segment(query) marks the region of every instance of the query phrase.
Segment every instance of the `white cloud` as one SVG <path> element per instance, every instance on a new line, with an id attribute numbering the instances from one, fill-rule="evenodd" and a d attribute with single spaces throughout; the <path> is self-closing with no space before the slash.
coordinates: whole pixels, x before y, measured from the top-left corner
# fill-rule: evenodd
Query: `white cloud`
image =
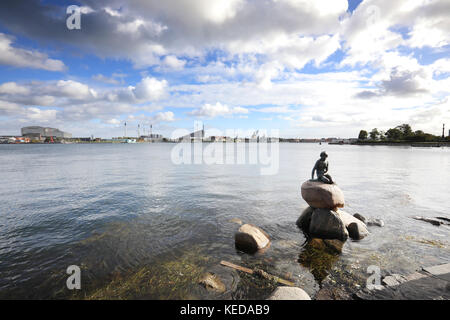
<path id="1" fill-rule="evenodd" d="M 137 84 L 133 91 L 137 100 L 144 101 L 148 101 L 157 100 L 163 97 L 166 93 L 167 81 L 165 80 L 158 80 L 155 78 L 149 77 L 145 77 Z"/>
<path id="2" fill-rule="evenodd" d="M 16 103 L 11 102 L 2 100 L 0 100 L 0 115 L 9 115 L 13 116 L 16 115 L 20 113 L 22 109 L 20 105 Z"/>
<path id="3" fill-rule="evenodd" d="M 14 82 L 7 82 L 0 85 L 0 94 L 27 94 L 29 91 L 29 89 L 23 86 L 21 86 L 17 84 Z"/>
<path id="4" fill-rule="evenodd" d="M 59 80 L 56 84 L 55 92 L 56 92 L 65 96 L 77 99 L 84 99 L 91 96 L 92 92 L 90 91 L 88 86 L 79 82 L 71 80 Z"/>
<path id="5" fill-rule="evenodd" d="M 81 49 L 92 52 L 100 57 L 125 58 L 133 62 L 136 68 L 163 65 L 180 68 L 182 63 L 180 56 L 188 58 L 203 58 L 211 50 L 226 50 L 232 54 L 238 53 L 261 54 L 269 61 L 278 61 L 289 68 L 300 68 L 310 60 L 320 63 L 339 47 L 338 38 L 333 36 L 340 27 L 339 19 L 347 11 L 347 0 L 317 1 L 272 0 L 266 1 L 226 0 L 165 0 L 132 0 L 127 2 L 99 0 L 85 0 L 86 7 L 91 8 L 89 14 L 83 15 L 83 23 L 96 26 L 88 34 L 67 36 L 66 31 L 54 28 L 58 21 L 49 24 L 45 13 L 50 9 L 44 4 L 37 3 L 26 8 L 31 12 L 15 11 L 7 15 L 0 10 L 0 18 L 6 26 L 17 26 L 15 20 L 10 16 L 29 15 L 36 18 L 29 24 L 25 18 L 20 26 L 21 32 L 33 37 L 73 43 L 73 36 L 77 40 L 76 45 Z M 42 28 L 34 27 L 42 24 Z"/>
<path id="6" fill-rule="evenodd" d="M 41 122 L 47 122 L 56 119 L 56 115 L 58 111 L 53 109 L 49 109 L 45 110 L 33 107 L 30 107 L 26 109 L 26 117 L 27 119 Z"/>
<path id="7" fill-rule="evenodd" d="M 121 123 L 121 121 L 117 119 L 113 118 L 111 119 L 109 119 L 105 121 L 107 124 L 117 125 Z"/>
<path id="8" fill-rule="evenodd" d="M 154 124 L 162 122 L 170 122 L 175 121 L 174 114 L 173 112 L 169 111 L 165 112 L 162 112 L 158 113 L 154 116 L 151 117 L 151 121 L 153 125 Z"/>
<path id="9" fill-rule="evenodd" d="M 67 68 L 62 61 L 48 58 L 48 56 L 40 52 L 13 47 L 11 38 L 4 34 L 5 33 L 0 33 L 0 64 L 8 65 L 16 67 L 32 68 L 37 69 L 42 69 L 52 71 L 63 71 Z"/>
<path id="10" fill-rule="evenodd" d="M 219 101 L 215 105 L 205 104 L 199 108 L 196 109 L 188 113 L 188 114 L 192 116 L 201 117 L 212 118 L 220 116 L 230 116 L 234 114 L 248 114 L 248 109 L 241 107 L 234 107 L 230 108 L 229 106 L 221 104 Z"/>
<path id="11" fill-rule="evenodd" d="M 414 14 L 412 27 L 409 33 L 410 38 L 407 42 L 409 46 L 421 48 L 425 46 L 434 47 L 442 47 L 450 44 L 450 20 L 448 19 L 450 11 L 450 1 L 439 1 L 435 0 L 433 1 L 423 1 L 417 2 L 420 4 L 413 13 Z"/>
<path id="12" fill-rule="evenodd" d="M 166 56 L 163 61 L 163 65 L 176 70 L 181 70 L 185 66 L 186 62 L 185 60 L 178 59 L 177 57 L 173 55 L 168 55 L 170 56 Z"/>
<path id="13" fill-rule="evenodd" d="M 97 74 L 93 76 L 92 75 L 92 79 L 97 81 L 105 83 L 110 84 L 116 85 L 119 84 L 119 81 L 113 77 L 108 77 L 101 74 Z"/>
<path id="14" fill-rule="evenodd" d="M 265 113 L 279 113 L 277 114 L 286 113 L 291 113 L 296 111 L 291 109 L 287 106 L 276 106 L 274 107 L 269 107 L 257 108 L 253 108 L 252 111 L 255 111 Z"/>
<path id="15" fill-rule="evenodd" d="M 382 81 L 382 87 L 387 94 L 409 95 L 412 94 L 423 93 L 428 91 L 426 81 L 427 76 L 425 72 L 418 71 L 414 72 L 408 71 L 401 71 L 394 69 L 391 74 L 389 80 Z"/>
<path id="16" fill-rule="evenodd" d="M 8 116 L 21 125 L 25 123 L 32 124 L 50 122 L 54 125 L 63 124 L 85 123 L 94 119 L 98 119 L 105 125 L 117 125 L 120 118 L 144 112 L 153 112 L 162 108 L 158 105 L 153 105 L 152 101 L 162 96 L 162 90 L 166 85 L 165 79 L 160 81 L 152 78 L 144 78 L 135 87 L 131 86 L 111 89 L 105 88 L 96 90 L 86 84 L 73 80 L 44 81 L 19 84 L 12 82 L 0 84 L 0 114 Z M 156 116 L 156 121 L 174 121 L 174 113 L 168 112 Z M 135 92 L 140 98 L 135 97 Z M 147 120 L 151 118 L 147 116 Z"/>

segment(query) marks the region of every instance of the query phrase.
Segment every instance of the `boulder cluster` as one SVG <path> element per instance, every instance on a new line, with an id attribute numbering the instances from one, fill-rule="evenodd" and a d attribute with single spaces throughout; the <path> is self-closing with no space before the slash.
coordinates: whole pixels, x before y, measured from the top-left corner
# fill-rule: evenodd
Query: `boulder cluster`
<path id="1" fill-rule="evenodd" d="M 309 180 L 303 183 L 301 187 L 301 194 L 304 200 L 308 203 L 309 207 L 305 209 L 297 221 L 297 225 L 312 238 L 327 239 L 335 239 L 343 242 L 350 238 L 356 240 L 360 240 L 369 234 L 366 224 L 361 220 L 342 210 L 345 204 L 343 192 L 336 184 L 327 184 L 320 181 Z"/>
<path id="2" fill-rule="evenodd" d="M 367 221 L 362 215 L 356 214 L 353 216 L 341 209 L 345 206 L 343 191 L 335 184 L 328 184 L 320 181 L 310 180 L 303 183 L 301 187 L 301 194 L 303 198 L 309 205 L 302 213 L 296 223 L 309 237 L 308 245 L 312 248 L 322 251 L 331 251 L 333 255 L 339 254 L 342 250 L 345 241 L 349 238 L 356 240 L 361 240 L 369 234 L 367 227 L 371 223 L 382 226 L 384 222 L 380 220 L 376 220 Z M 270 247 L 271 242 L 268 234 L 260 228 L 251 224 L 242 224 L 242 221 L 238 219 L 233 219 L 230 221 L 240 225 L 239 230 L 235 234 L 235 247 L 240 251 L 252 254 L 257 253 L 261 253 Z M 283 286 L 277 288 L 268 299 L 273 300 L 310 300 L 309 296 L 302 288 L 287 286 Z M 215 278 L 210 275 L 202 280 L 202 284 L 208 288 L 219 288 L 215 290 L 223 289 L 221 285 L 216 285 Z M 249 269 L 239 267 L 238 270 L 244 271 Z"/>

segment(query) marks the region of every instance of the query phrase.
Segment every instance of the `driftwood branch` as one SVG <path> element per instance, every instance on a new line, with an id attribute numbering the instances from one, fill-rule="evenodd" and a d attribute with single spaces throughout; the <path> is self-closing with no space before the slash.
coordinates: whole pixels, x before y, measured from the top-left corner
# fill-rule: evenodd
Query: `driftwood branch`
<path id="1" fill-rule="evenodd" d="M 221 261 L 220 263 L 221 265 L 229 267 L 249 274 L 254 274 L 267 279 L 276 281 L 279 283 L 289 286 L 295 286 L 295 284 L 287 280 L 269 274 L 259 269 L 255 269 L 255 270 L 240 266 L 227 261 Z"/>

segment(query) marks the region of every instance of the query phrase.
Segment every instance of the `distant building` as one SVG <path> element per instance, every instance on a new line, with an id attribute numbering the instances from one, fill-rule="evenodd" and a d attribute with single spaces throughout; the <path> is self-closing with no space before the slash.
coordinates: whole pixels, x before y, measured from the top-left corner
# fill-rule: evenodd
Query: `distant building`
<path id="1" fill-rule="evenodd" d="M 60 138 L 72 138 L 72 134 L 70 133 L 65 132 L 55 128 L 46 127 L 34 126 L 28 126 L 30 127 L 25 127 L 21 128 L 21 130 L 22 136 L 40 140 L 43 138 L 51 137 Z"/>
<path id="2" fill-rule="evenodd" d="M 13 136 L 0 136 L 0 142 L 1 144 L 5 144 L 9 143 L 9 144 L 13 143 L 17 144 L 20 143 L 29 143 L 31 138 L 19 136 L 21 137 Z"/>
<path id="3" fill-rule="evenodd" d="M 178 141 L 201 141 L 203 140 L 205 136 L 205 132 L 203 128 L 202 130 L 195 131 L 189 134 L 178 138 Z"/>
<path id="4" fill-rule="evenodd" d="M 340 144 L 338 145 L 347 144 L 352 144 L 356 143 L 358 139 L 354 138 L 347 139 L 343 139 L 335 138 L 337 139 L 333 139 L 328 143 L 331 144 Z"/>
<path id="5" fill-rule="evenodd" d="M 141 139 L 146 142 L 158 142 L 162 141 L 163 137 L 161 134 L 149 134 L 147 135 L 141 135 L 140 138 Z"/>
<path id="6" fill-rule="evenodd" d="M 225 136 L 210 136 L 209 140 L 212 142 L 223 142 L 228 140 L 230 139 Z"/>

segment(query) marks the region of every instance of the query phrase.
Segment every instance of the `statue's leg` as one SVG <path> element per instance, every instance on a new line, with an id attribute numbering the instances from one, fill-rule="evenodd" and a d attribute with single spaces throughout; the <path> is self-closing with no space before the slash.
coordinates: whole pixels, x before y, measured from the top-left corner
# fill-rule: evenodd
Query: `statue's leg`
<path id="1" fill-rule="evenodd" d="M 324 175 L 326 176 L 326 177 L 330 182 L 328 183 L 332 184 L 334 183 L 334 182 L 332 178 L 329 174 Z"/>
<path id="2" fill-rule="evenodd" d="M 327 175 L 323 175 L 319 177 L 319 180 L 325 183 L 329 184 L 333 183 L 325 176 Z"/>

